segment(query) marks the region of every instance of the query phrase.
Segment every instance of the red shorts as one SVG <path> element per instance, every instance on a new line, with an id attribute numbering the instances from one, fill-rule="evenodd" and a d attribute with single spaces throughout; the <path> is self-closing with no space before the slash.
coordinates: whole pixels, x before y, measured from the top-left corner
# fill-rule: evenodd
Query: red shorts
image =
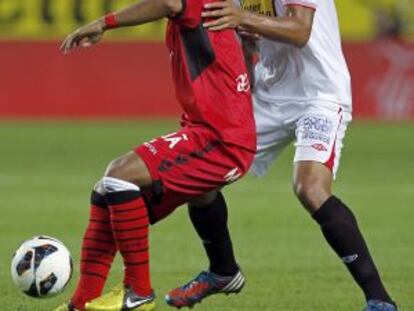
<path id="1" fill-rule="evenodd" d="M 135 151 L 147 165 L 153 180 L 153 189 L 144 189 L 144 196 L 149 206 L 151 219 L 153 223 L 164 218 L 181 205 L 193 198 L 221 188 L 239 179 L 248 171 L 253 160 L 255 152 L 239 146 L 227 144 L 221 141 L 214 132 L 204 127 L 186 127 L 177 132 L 157 138 L 138 147 Z"/>

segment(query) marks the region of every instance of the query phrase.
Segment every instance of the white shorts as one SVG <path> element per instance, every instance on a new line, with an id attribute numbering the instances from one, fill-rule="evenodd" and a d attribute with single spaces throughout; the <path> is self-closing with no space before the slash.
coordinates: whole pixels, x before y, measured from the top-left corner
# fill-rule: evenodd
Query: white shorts
<path id="1" fill-rule="evenodd" d="M 314 161 L 322 163 L 332 170 L 334 178 L 339 166 L 341 151 L 347 126 L 352 119 L 351 113 L 343 110 L 340 105 L 330 102 L 290 102 L 270 103 L 254 97 L 255 117 L 256 121 L 258 140 L 258 148 L 256 157 L 251 170 L 255 175 L 260 176 L 265 175 L 272 164 L 280 154 L 290 143 L 294 141 L 296 149 L 294 158 L 294 162 L 303 161 Z"/>

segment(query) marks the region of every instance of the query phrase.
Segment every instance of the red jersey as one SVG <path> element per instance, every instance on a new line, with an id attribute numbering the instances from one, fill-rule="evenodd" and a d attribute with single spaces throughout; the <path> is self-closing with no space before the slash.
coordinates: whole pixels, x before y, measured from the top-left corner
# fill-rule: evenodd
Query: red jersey
<path id="1" fill-rule="evenodd" d="M 252 150 L 256 151 L 256 134 L 249 80 L 240 42 L 234 30 L 227 30 L 216 32 L 209 31 L 202 26 L 203 20 L 201 16 L 204 4 L 211 0 L 183 0 L 183 9 L 181 13 L 169 21 L 167 32 L 167 45 L 169 49 L 172 65 L 173 80 L 175 85 L 176 96 L 184 111 L 183 124 L 193 126 L 205 126 L 213 130 L 223 142 L 234 144 Z"/>

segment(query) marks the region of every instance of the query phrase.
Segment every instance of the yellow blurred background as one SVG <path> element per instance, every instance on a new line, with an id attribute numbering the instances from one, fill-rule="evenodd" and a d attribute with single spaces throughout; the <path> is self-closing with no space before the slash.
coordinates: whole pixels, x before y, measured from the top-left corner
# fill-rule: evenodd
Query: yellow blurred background
<path id="1" fill-rule="evenodd" d="M 90 20 L 134 2 L 136 0 L 0 0 L 0 40 L 32 40 L 59 39 L 71 30 Z M 374 39 L 378 34 L 380 26 L 396 20 L 400 28 L 399 33 L 403 38 L 414 39 L 414 0 L 336 0 L 340 19 L 342 35 L 345 40 L 361 41 Z M 157 41 L 163 39 L 163 22 L 156 22 L 133 30 L 117 31 L 116 35 L 117 39 L 132 39 L 153 40 Z"/>

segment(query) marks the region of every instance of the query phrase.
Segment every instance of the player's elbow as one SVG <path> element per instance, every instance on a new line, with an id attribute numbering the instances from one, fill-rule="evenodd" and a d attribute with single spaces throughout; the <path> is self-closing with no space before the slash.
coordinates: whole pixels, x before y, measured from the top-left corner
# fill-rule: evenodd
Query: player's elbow
<path id="1" fill-rule="evenodd" d="M 299 48 L 304 47 L 308 43 L 311 36 L 313 25 L 315 11 L 313 9 L 307 8 L 300 6 L 289 6 L 287 9 L 287 14 L 290 18 L 289 22 L 290 28 L 292 32 L 292 44 Z"/>
<path id="2" fill-rule="evenodd" d="M 309 41 L 311 34 L 311 27 L 310 27 L 303 25 L 296 31 L 296 35 L 292 43 L 297 47 L 300 48 L 304 48 L 302 47 L 306 46 Z"/>
<path id="3" fill-rule="evenodd" d="M 168 15 L 172 16 L 177 14 L 181 12 L 183 8 L 183 4 L 182 0 L 162 0 L 164 6 L 168 14 Z"/>

